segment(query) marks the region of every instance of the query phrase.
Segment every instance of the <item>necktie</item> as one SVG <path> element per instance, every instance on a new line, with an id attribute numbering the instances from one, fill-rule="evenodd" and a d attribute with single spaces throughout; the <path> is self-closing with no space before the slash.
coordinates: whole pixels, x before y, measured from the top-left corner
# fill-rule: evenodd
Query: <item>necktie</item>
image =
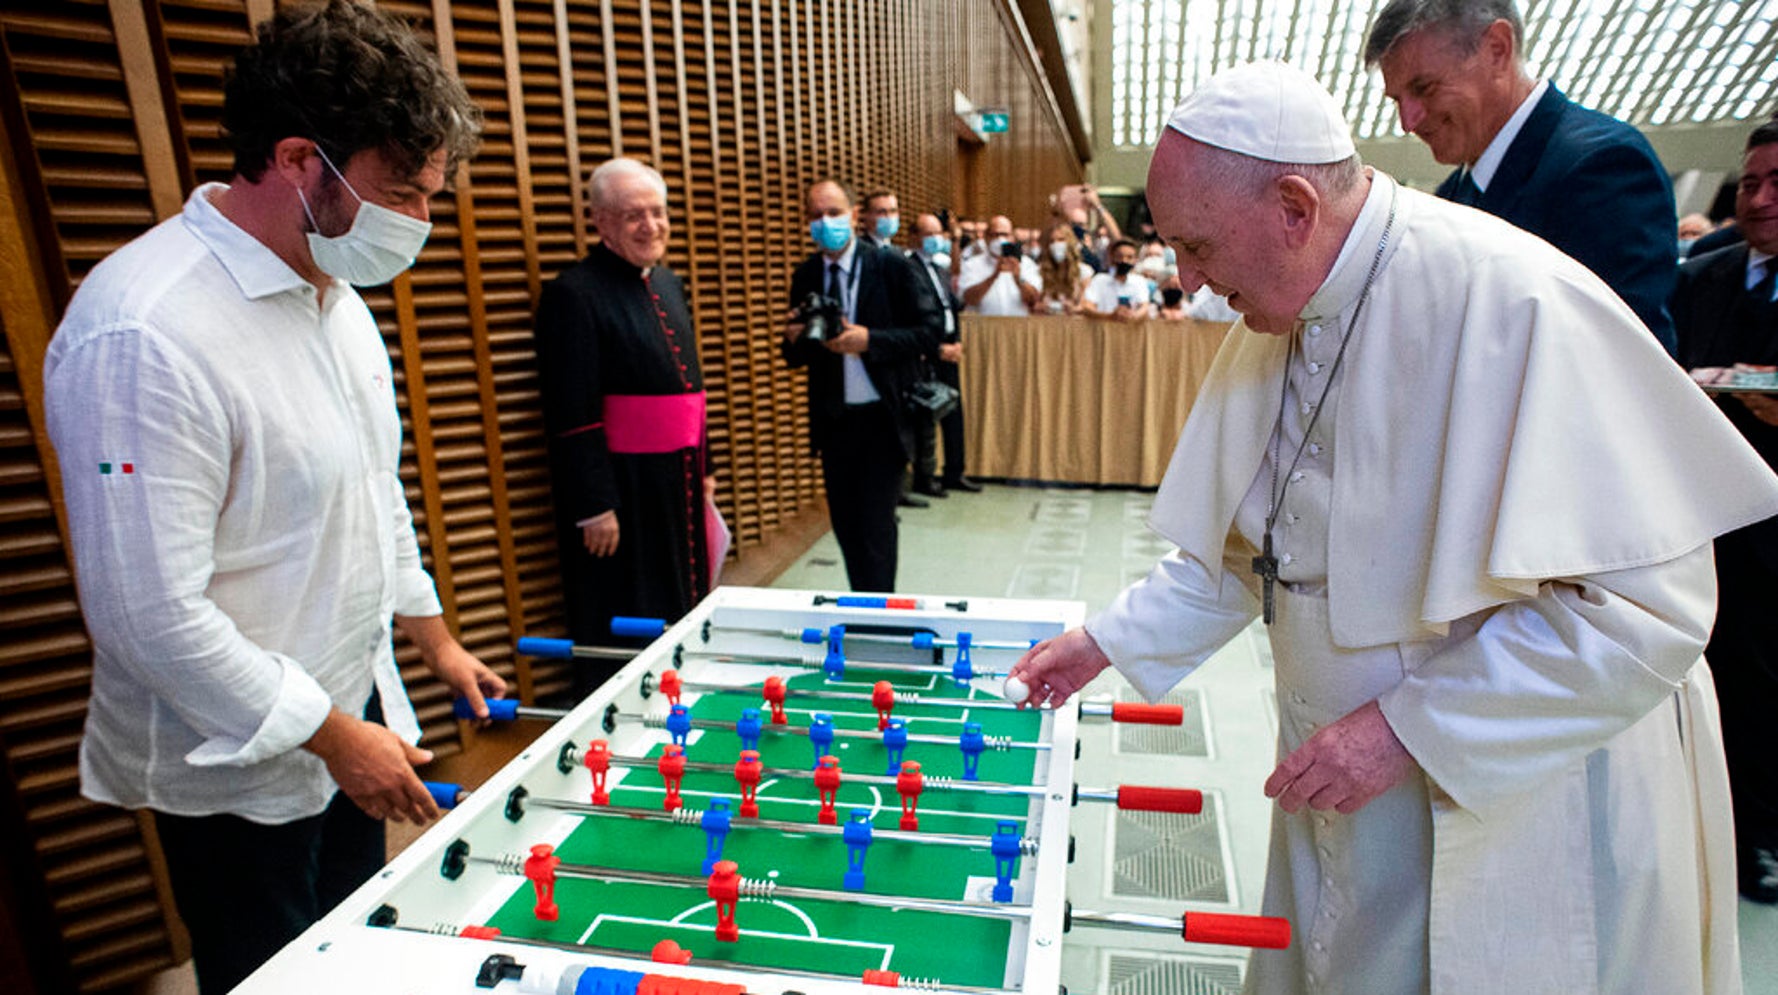
<path id="1" fill-rule="evenodd" d="M 1468 206 L 1476 206 L 1482 198 L 1483 192 L 1476 183 L 1471 172 L 1466 168 L 1459 179 L 1452 198 L 1454 202 Z"/>
<path id="2" fill-rule="evenodd" d="M 840 302 L 843 307 L 842 287 L 840 275 L 840 268 L 837 262 L 830 262 L 828 269 L 828 276 L 825 294 L 833 300 Z"/>

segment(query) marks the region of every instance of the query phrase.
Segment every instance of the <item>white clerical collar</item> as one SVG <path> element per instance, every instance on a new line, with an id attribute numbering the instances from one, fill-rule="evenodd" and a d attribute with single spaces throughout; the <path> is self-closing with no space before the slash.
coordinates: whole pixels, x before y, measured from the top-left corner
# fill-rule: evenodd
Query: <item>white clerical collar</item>
<path id="1" fill-rule="evenodd" d="M 1326 319 L 1339 314 L 1354 303 L 1366 284 L 1378 244 L 1382 236 L 1396 188 L 1395 181 L 1379 170 L 1367 167 L 1372 187 L 1327 277 L 1302 310 L 1300 317 L 1304 322 Z"/>
<path id="2" fill-rule="evenodd" d="M 1511 145 L 1518 135 L 1535 107 L 1549 88 L 1548 80 L 1540 80 L 1499 131 L 1469 170 L 1470 176 L 1478 189 L 1485 192 Z"/>

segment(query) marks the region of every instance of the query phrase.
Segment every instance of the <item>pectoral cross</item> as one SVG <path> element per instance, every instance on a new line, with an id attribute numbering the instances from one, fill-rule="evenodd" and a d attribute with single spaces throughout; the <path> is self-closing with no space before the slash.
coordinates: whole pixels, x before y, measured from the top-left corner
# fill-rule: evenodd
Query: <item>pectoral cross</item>
<path id="1" fill-rule="evenodd" d="M 1252 559 L 1252 569 L 1262 582 L 1262 619 L 1265 624 L 1270 625 L 1274 617 L 1274 587 L 1278 577 L 1279 561 L 1273 553 L 1271 534 L 1269 530 L 1264 534 L 1262 554 Z"/>

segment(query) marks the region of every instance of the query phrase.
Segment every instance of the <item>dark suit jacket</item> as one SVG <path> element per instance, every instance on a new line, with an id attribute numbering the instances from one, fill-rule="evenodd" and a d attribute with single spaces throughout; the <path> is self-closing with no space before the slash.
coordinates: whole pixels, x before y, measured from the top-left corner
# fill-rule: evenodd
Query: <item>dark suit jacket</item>
<path id="1" fill-rule="evenodd" d="M 1778 366 L 1778 303 L 1755 301 L 1745 285 L 1749 246 L 1744 242 L 1688 259 L 1680 266 L 1671 308 L 1677 332 L 1677 359 L 1686 368 L 1729 366 L 1738 363 Z M 1771 466 L 1778 467 L 1778 428 L 1759 420 L 1731 394 L 1717 397 L 1718 407 Z M 1739 536 L 1754 547 L 1768 568 L 1778 572 L 1778 517 L 1749 526 Z"/>
<path id="2" fill-rule="evenodd" d="M 882 248 L 860 241 L 857 248 L 857 277 L 853 320 L 870 331 L 870 344 L 861 357 L 870 380 L 893 415 L 905 456 L 916 452 L 912 422 L 905 413 L 904 393 L 919 376 L 919 359 L 934 352 L 944 326 L 930 282 L 899 250 Z M 842 357 L 819 343 L 800 340 L 780 344 L 783 356 L 791 367 L 807 367 L 812 441 L 819 451 L 845 406 Z M 791 282 L 791 303 L 793 307 L 811 293 L 825 290 L 827 259 L 818 251 L 797 267 Z"/>
<path id="3" fill-rule="evenodd" d="M 943 342 L 956 342 L 960 340 L 961 316 L 966 306 L 953 288 L 950 271 L 935 266 L 930 260 L 917 254 L 910 254 L 910 259 L 927 278 L 929 284 L 936 284 L 934 292 L 940 309 L 940 328 Z M 949 310 L 953 317 L 952 325 L 953 331 L 944 335 L 943 310 Z"/>
<path id="4" fill-rule="evenodd" d="M 1666 306 L 1674 285 L 1676 207 L 1669 176 L 1645 138 L 1629 124 L 1571 102 L 1552 84 L 1530 114 L 1476 207 L 1538 235 L 1595 272 L 1632 308 L 1670 353 L 1674 348 L 1673 325 Z M 1436 192 L 1441 198 L 1454 199 L 1462 169 L 1449 175 Z"/>

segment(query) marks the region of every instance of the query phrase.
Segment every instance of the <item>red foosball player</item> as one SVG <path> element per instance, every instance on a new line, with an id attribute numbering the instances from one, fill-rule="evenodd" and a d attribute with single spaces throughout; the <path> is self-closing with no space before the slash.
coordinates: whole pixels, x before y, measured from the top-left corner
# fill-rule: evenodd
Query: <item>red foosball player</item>
<path id="1" fill-rule="evenodd" d="M 782 725 L 789 723 L 783 706 L 787 696 L 787 689 L 784 679 L 778 676 L 772 676 L 765 679 L 762 693 L 765 702 L 769 705 L 771 714 L 771 724 Z"/>
<path id="2" fill-rule="evenodd" d="M 915 761 L 904 761 L 896 779 L 896 787 L 902 801 L 902 814 L 899 821 L 899 827 L 906 831 L 918 830 L 917 804 L 919 796 L 923 788 L 923 777 L 919 763 Z"/>
<path id="3" fill-rule="evenodd" d="M 722 942 L 738 942 L 739 932 L 735 917 L 735 910 L 738 902 L 740 881 L 738 873 L 738 866 L 734 861 L 724 860 L 714 866 L 707 888 L 708 895 L 714 901 L 719 921 L 715 931 L 715 938 Z"/>
<path id="4" fill-rule="evenodd" d="M 743 818 L 758 818 L 759 812 L 756 800 L 756 792 L 762 776 L 762 765 L 759 752 L 754 750 L 743 750 L 735 768 L 735 773 L 742 797 L 737 813 Z"/>
<path id="5" fill-rule="evenodd" d="M 683 683 L 676 669 L 667 669 L 661 675 L 659 682 L 659 688 L 666 696 L 670 704 L 680 704 L 683 690 Z"/>
<path id="6" fill-rule="evenodd" d="M 893 685 L 885 680 L 874 683 L 871 701 L 874 708 L 879 712 L 879 732 L 887 729 L 895 701 L 895 691 Z"/>
<path id="7" fill-rule="evenodd" d="M 582 761 L 591 774 L 593 787 L 591 799 L 593 805 L 609 805 L 609 794 L 606 787 L 611 755 L 609 743 L 603 739 L 596 739 L 589 742 Z"/>
<path id="8" fill-rule="evenodd" d="M 820 808 L 818 814 L 818 822 L 827 825 L 837 825 L 835 803 L 838 789 L 841 783 L 842 773 L 839 758 L 829 755 L 824 755 L 820 759 L 812 777 L 820 798 Z"/>
<path id="9" fill-rule="evenodd" d="M 683 965 L 689 963 L 693 956 L 691 952 L 682 948 L 678 943 L 671 939 L 662 939 L 651 950 L 651 960 L 656 963 L 662 963 Z"/>
<path id="10" fill-rule="evenodd" d="M 680 789 L 687 762 L 684 752 L 684 748 L 676 744 L 666 745 L 657 763 L 657 769 L 663 780 L 666 792 L 663 802 L 663 809 L 669 812 L 676 811 L 681 805 Z"/>
<path id="11" fill-rule="evenodd" d="M 557 868 L 561 861 L 553 853 L 553 847 L 548 844 L 537 844 L 531 847 L 531 856 L 526 859 L 523 866 L 525 877 L 532 882 L 538 899 L 533 912 L 538 920 L 554 921 L 558 918 L 559 908 L 553 899 Z"/>

